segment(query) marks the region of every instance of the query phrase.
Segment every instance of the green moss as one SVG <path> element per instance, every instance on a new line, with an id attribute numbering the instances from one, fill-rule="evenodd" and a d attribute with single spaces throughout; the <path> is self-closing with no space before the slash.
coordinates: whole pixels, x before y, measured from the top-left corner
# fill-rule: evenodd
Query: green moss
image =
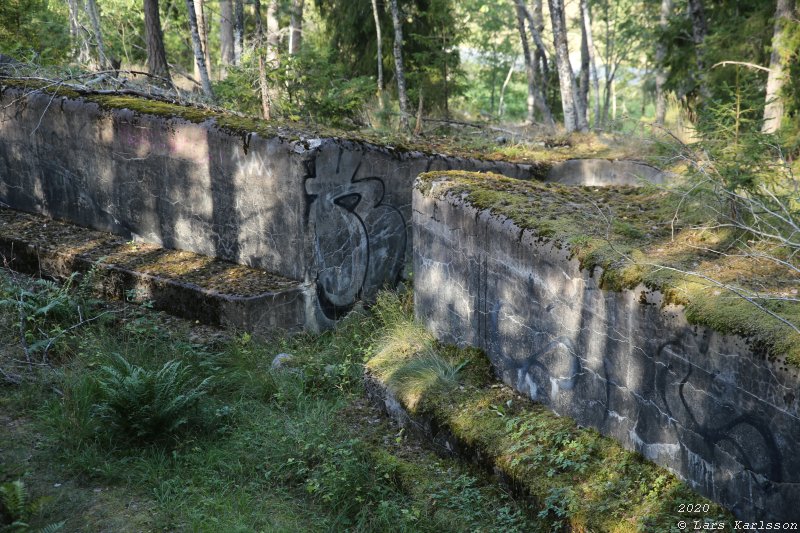
<path id="1" fill-rule="evenodd" d="M 517 180 L 491 174 L 446 171 L 422 174 L 416 185 L 423 194 L 438 198 L 447 196 L 463 198 L 471 205 L 510 219 L 519 227 L 568 250 L 571 257 L 577 259 L 584 270 L 602 269 L 601 287 L 608 290 L 631 289 L 641 284 L 664 293 L 663 304 L 686 305 L 686 316 L 691 323 L 708 327 L 724 333 L 743 335 L 753 340 L 757 347 L 774 357 L 784 357 L 794 365 L 800 366 L 800 335 L 789 326 L 745 300 L 703 278 L 685 272 L 695 272 L 713 279 L 763 292 L 781 294 L 787 287 L 800 285 L 797 275 L 772 263 L 742 259 L 717 253 L 728 251 L 741 236 L 728 229 L 699 229 L 705 209 L 689 200 L 684 202 L 682 220 L 672 225 L 679 196 L 653 187 L 575 187 Z M 794 325 L 800 323 L 800 304 L 790 302 L 768 303 L 762 304 Z M 779 255 L 779 250 L 766 250 Z"/>
<path id="2" fill-rule="evenodd" d="M 484 458 L 491 468 L 502 472 L 536 504 L 535 515 L 543 521 L 542 526 L 581 531 L 668 531 L 678 520 L 687 518 L 677 513 L 679 503 L 707 502 L 671 474 L 591 429 L 581 428 L 568 418 L 561 417 L 496 383 L 489 369 L 488 359 L 478 350 L 464 350 L 432 344 L 429 337 L 420 342 L 420 335 L 429 336 L 422 327 L 407 317 L 394 323 L 367 364 L 368 371 L 392 391 L 409 412 L 433 418 L 434 426 L 451 432 L 460 443 Z M 391 377 L 434 356 L 454 362 L 465 362 L 455 386 L 444 388 L 432 381 L 423 389 Z M 733 517 L 718 506 L 709 502 L 711 510 L 706 516 L 731 526 Z"/>
<path id="3" fill-rule="evenodd" d="M 591 135 L 578 135 L 568 138 L 516 144 L 498 144 L 489 130 L 475 140 L 463 135 L 431 135 L 423 138 L 366 129 L 357 131 L 332 128 L 323 125 L 277 120 L 265 121 L 257 117 L 243 116 L 222 110 L 188 105 L 182 105 L 130 95 L 113 95 L 68 89 L 33 80 L 3 78 L 0 82 L 0 92 L 6 88 L 17 88 L 39 90 L 73 99 L 80 98 L 97 104 L 104 109 L 129 109 L 137 113 L 167 118 L 178 118 L 199 124 L 212 119 L 218 128 L 237 136 L 242 136 L 246 145 L 249 134 L 256 133 L 265 138 L 278 137 L 292 141 L 317 137 L 334 138 L 374 147 L 396 154 L 419 152 L 430 155 L 441 154 L 470 158 L 515 162 L 531 165 L 531 178 L 542 178 L 550 168 L 552 162 L 575 158 L 599 157 L 618 158 L 638 158 L 648 151 L 641 146 L 624 145 L 613 138 L 605 139 Z"/>
<path id="4" fill-rule="evenodd" d="M 128 242 L 114 235 L 85 228 L 71 224 L 9 209 L 0 209 L 0 240 L 61 254 L 65 257 L 79 258 L 107 265 L 114 265 L 129 270 L 183 283 L 189 283 L 205 289 L 228 295 L 250 296 L 289 289 L 296 286 L 297 282 L 278 275 L 211 257 L 186 251 L 165 249 L 150 243 Z"/>

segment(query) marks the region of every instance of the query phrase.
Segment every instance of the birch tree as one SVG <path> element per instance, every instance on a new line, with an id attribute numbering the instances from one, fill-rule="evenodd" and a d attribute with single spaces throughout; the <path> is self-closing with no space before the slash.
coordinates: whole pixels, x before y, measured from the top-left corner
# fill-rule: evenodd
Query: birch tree
<path id="1" fill-rule="evenodd" d="M 379 13 L 377 2 L 377 0 L 372 0 L 372 7 L 375 24 L 377 48 L 377 77 L 378 95 L 381 96 L 384 87 L 383 72 L 382 36 Z"/>
<path id="2" fill-rule="evenodd" d="M 106 53 L 101 29 L 99 12 L 95 0 L 86 0 L 84 6 L 92 26 L 97 59 L 97 64 L 100 70 L 105 70 L 110 67 L 110 63 L 108 60 Z"/>
<path id="3" fill-rule="evenodd" d="M 772 47 L 770 58 L 770 65 L 766 89 L 766 102 L 764 111 L 762 131 L 766 133 L 775 133 L 780 127 L 784 112 L 784 104 L 781 93 L 786 73 L 782 52 L 785 46 L 784 37 L 786 26 L 795 16 L 795 0 L 777 0 Z"/>
<path id="4" fill-rule="evenodd" d="M 210 53 L 208 47 L 208 39 L 205 15 L 205 11 L 204 0 L 193 0 L 194 11 L 197 22 L 198 31 L 202 52 L 203 61 L 205 64 L 206 70 L 209 76 L 211 75 Z M 195 61 L 194 72 L 195 79 L 201 78 L 198 64 Z"/>
<path id="5" fill-rule="evenodd" d="M 524 0 L 514 0 L 514 4 L 518 31 L 523 52 L 524 63 L 526 68 L 528 92 L 527 101 L 527 121 L 530 125 L 535 123 L 535 111 L 538 107 L 542 115 L 544 123 L 549 126 L 553 125 L 552 115 L 537 82 L 537 69 L 531 53 L 525 25 L 525 21 L 529 18 L 526 14 L 526 9 L 524 4 Z M 530 27 L 532 35 L 536 30 L 531 23 Z"/>
<path id="6" fill-rule="evenodd" d="M 400 127 L 404 130 L 408 130 L 408 102 L 402 50 L 403 35 L 399 9 L 398 0 L 390 0 L 391 9 L 394 31 L 394 40 L 393 51 L 395 62 L 395 77 L 397 82 L 400 111 Z"/>
<path id="7" fill-rule="evenodd" d="M 577 85 L 569 59 L 569 53 L 567 41 L 566 26 L 564 7 L 564 0 L 548 0 L 550 11 L 557 69 L 559 76 L 559 82 L 564 118 L 564 124 L 567 132 L 580 131 L 588 131 L 588 126 L 584 110 L 581 109 Z"/>
<path id="8" fill-rule="evenodd" d="M 198 67 L 203 91 L 208 98 L 213 99 L 213 93 L 208 72 L 205 61 L 202 46 L 194 4 L 198 0 L 184 0 L 187 7 L 191 39 L 195 61 Z"/>
<path id="9" fill-rule="evenodd" d="M 70 34 L 73 45 L 72 56 L 81 64 L 87 64 L 90 60 L 90 48 L 86 29 L 83 25 L 81 19 L 81 12 L 83 8 L 81 0 L 67 0 L 70 26 Z"/>

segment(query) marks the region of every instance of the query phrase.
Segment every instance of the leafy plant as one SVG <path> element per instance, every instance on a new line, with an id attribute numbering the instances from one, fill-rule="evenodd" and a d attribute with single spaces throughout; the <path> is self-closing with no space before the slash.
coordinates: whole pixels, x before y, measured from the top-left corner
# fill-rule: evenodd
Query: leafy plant
<path id="1" fill-rule="evenodd" d="M 189 366 L 175 360 L 167 361 L 159 370 L 150 370 L 132 364 L 119 354 L 111 354 L 112 363 L 101 367 L 97 381 L 100 399 L 95 408 L 96 415 L 108 422 L 110 428 L 117 433 L 140 442 L 151 442 L 170 437 L 191 426 L 202 425 L 201 408 L 211 381 L 210 376 L 197 383 Z"/>
<path id="2" fill-rule="evenodd" d="M 32 517 L 39 512 L 48 499 L 42 498 L 31 501 L 24 483 L 20 480 L 17 480 L 0 485 L 0 532 L 11 532 L 22 533 L 32 531 L 39 531 L 43 533 L 55 533 L 63 528 L 64 522 L 50 524 L 40 530 L 33 530 L 29 524 Z"/>

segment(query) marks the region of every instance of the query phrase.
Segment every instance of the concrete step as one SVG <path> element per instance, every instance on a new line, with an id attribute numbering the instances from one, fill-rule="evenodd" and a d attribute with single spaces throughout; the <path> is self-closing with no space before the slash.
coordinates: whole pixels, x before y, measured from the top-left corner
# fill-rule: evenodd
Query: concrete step
<path id="1" fill-rule="evenodd" d="M 0 257 L 4 266 L 19 272 L 57 279 L 67 279 L 74 271 L 83 274 L 93 270 L 91 284 L 102 297 L 149 303 L 155 308 L 185 318 L 212 325 L 236 327 L 264 337 L 280 331 L 297 331 L 314 328 L 306 309 L 314 309 L 315 295 L 303 282 L 286 278 L 276 274 L 188 251 L 166 249 L 150 243 L 126 240 L 118 236 L 42 216 L 0 207 Z"/>

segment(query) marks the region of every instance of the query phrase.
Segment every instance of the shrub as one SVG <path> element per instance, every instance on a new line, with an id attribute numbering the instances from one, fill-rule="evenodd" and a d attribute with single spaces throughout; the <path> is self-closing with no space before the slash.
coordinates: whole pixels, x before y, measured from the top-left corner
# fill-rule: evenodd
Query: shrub
<path id="1" fill-rule="evenodd" d="M 207 378 L 197 383 L 189 366 L 175 360 L 168 361 L 159 370 L 150 370 L 131 364 L 120 354 L 112 354 L 112 363 L 102 367 L 97 378 L 100 400 L 95 407 L 95 413 L 109 424 L 114 432 L 140 442 L 151 442 L 175 435 L 179 432 L 194 426 L 203 425 L 202 407 L 211 378 Z"/>

